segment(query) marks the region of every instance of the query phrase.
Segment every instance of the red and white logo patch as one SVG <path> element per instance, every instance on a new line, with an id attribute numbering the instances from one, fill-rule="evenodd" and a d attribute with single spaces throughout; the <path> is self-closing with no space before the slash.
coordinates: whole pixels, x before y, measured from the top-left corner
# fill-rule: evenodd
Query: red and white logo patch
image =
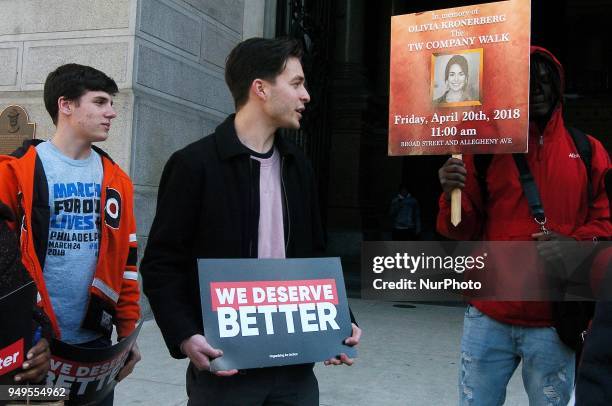
<path id="1" fill-rule="evenodd" d="M 120 224 L 122 207 L 121 209 L 121 196 L 119 192 L 115 189 L 111 188 L 106 188 L 106 200 L 104 205 L 105 209 L 105 223 L 110 227 L 114 229 L 118 229 Z"/>

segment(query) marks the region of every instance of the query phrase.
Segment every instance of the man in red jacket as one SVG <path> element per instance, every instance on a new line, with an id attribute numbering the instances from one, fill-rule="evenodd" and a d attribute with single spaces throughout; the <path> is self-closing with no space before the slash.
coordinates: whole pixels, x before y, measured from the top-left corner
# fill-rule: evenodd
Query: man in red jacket
<path id="1" fill-rule="evenodd" d="M 545 234 L 534 220 L 520 183 L 515 162 L 510 154 L 494 155 L 485 173 L 486 197 L 477 180 L 477 167 L 472 156 L 465 156 L 465 161 L 450 158 L 438 172 L 444 192 L 441 197 L 437 228 L 441 234 L 456 240 L 549 241 L 556 242 L 608 238 L 612 233 L 609 217 L 609 205 L 604 191 L 603 174 L 610 165 L 610 159 L 602 144 L 588 136 L 592 148 L 591 174 L 592 200 L 590 206 L 587 198 L 589 182 L 585 167 L 562 118 L 563 69 L 555 57 L 543 48 L 532 47 L 529 150 L 526 160 L 538 188 L 547 219 Z M 501 302 L 472 300 L 465 313 L 460 376 L 459 380 L 460 404 L 483 405 L 498 405 L 504 403 L 507 383 L 521 360 L 523 380 L 531 405 L 566 404 L 570 398 L 574 380 L 574 352 L 561 341 L 553 326 L 551 302 Z M 455 228 L 450 221 L 450 192 L 456 188 L 462 189 L 462 222 Z M 514 281 L 518 285 L 529 286 L 542 283 L 534 267 L 532 275 L 525 271 L 522 280 Z M 537 252 L 520 254 L 536 266 L 542 263 L 537 257 Z"/>

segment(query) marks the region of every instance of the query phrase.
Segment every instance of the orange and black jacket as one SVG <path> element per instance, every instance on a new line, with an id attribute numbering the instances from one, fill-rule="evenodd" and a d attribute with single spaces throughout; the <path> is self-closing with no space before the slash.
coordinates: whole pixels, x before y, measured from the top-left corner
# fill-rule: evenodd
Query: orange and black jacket
<path id="1" fill-rule="evenodd" d="M 98 148 L 92 147 L 102 157 L 103 169 L 100 222 L 99 253 L 95 273 L 89 289 L 89 301 L 82 327 L 110 335 L 114 323 L 119 337 L 125 337 L 133 331 L 140 316 L 138 275 L 136 267 L 137 257 L 136 227 L 133 211 L 133 187 L 129 178 L 107 154 Z M 38 290 L 38 303 L 50 318 L 56 337 L 62 338 L 44 280 L 43 271 L 48 242 L 50 215 L 48 186 L 42 163 L 37 155 L 35 147 L 41 140 L 32 140 L 27 142 L 10 156 L 0 156 L 0 200 L 9 206 L 18 219 L 10 225 L 14 230 L 20 229 L 22 262 L 36 283 Z"/>

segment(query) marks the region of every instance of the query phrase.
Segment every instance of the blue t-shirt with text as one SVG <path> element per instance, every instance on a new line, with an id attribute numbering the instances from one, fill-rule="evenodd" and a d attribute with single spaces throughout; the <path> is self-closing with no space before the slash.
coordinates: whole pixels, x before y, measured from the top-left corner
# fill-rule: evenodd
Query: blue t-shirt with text
<path id="1" fill-rule="evenodd" d="M 103 172 L 101 157 L 94 151 L 85 159 L 75 160 L 66 156 L 50 142 L 39 143 L 36 148 L 44 169 L 48 181 L 50 217 L 48 245 L 43 271 L 44 278 L 59 325 L 63 341 L 73 344 L 88 342 L 100 337 L 100 333 L 80 328 L 88 303 L 88 291 L 93 279 L 98 257 L 100 201 Z"/>

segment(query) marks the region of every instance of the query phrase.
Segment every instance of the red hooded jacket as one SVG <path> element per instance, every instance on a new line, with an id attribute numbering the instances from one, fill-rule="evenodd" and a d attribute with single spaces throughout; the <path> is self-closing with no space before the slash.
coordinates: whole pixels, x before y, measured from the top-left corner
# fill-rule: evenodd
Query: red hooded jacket
<path id="1" fill-rule="evenodd" d="M 564 123 L 562 115 L 562 104 L 560 100 L 542 133 L 530 122 L 529 149 L 526 159 L 538 188 L 547 219 L 547 229 L 580 240 L 591 240 L 612 237 L 612 226 L 609 220 L 610 210 L 604 184 L 604 173 L 610 166 L 610 157 L 600 142 L 589 136 L 592 149 L 592 171 L 591 175 L 593 199 L 590 208 L 588 204 L 587 177 L 586 168 Z M 475 175 L 474 157 L 469 155 L 463 156 L 467 172 L 466 184 L 462 194 L 462 222 L 455 228 L 450 221 L 450 204 L 443 195 L 439 200 L 440 208 L 437 221 L 437 229 L 441 234 L 456 240 L 534 241 L 531 235 L 541 231 L 539 226 L 534 220 L 518 177 L 518 170 L 511 154 L 499 154 L 493 156 L 486 175 L 487 190 L 489 195 L 484 206 L 479 184 Z M 488 316 L 505 323 L 528 326 L 548 326 L 553 325 L 550 302 L 520 301 L 472 301 L 473 305 Z M 541 53 L 556 64 L 563 84 L 564 71 L 558 60 L 546 50 L 538 47 L 532 47 L 531 53 Z M 526 283 L 540 283 L 536 280 L 529 280 L 528 273 L 522 273 L 524 280 L 514 280 L 517 286 Z M 519 254 L 523 256 L 529 256 L 534 266 L 540 265 L 536 252 Z"/>

